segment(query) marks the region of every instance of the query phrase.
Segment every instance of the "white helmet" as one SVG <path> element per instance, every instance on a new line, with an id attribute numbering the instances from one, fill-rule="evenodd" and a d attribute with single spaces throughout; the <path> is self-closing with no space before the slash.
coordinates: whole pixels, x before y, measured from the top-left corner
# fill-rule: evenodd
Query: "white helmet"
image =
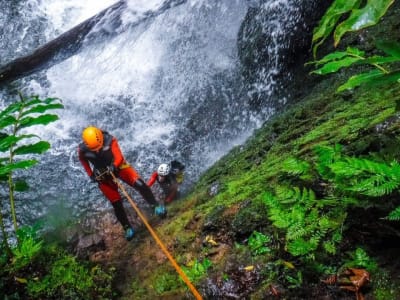
<path id="1" fill-rule="evenodd" d="M 170 172 L 170 165 L 168 164 L 162 164 L 159 166 L 157 171 L 158 175 L 163 176 L 167 176 Z"/>

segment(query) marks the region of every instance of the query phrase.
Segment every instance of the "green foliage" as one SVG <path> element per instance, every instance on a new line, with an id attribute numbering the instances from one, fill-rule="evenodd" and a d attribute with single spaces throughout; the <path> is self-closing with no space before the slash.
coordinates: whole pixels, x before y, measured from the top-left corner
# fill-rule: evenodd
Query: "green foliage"
<path id="1" fill-rule="evenodd" d="M 212 263 L 209 259 L 205 258 L 200 262 L 196 259 L 191 267 L 186 267 L 184 266 L 182 267 L 185 273 L 190 280 L 191 281 L 195 283 L 199 281 L 201 279 L 207 274 L 207 270 L 211 267 Z"/>
<path id="2" fill-rule="evenodd" d="M 333 254 L 337 251 L 335 246 L 341 239 L 341 227 L 346 217 L 346 213 L 340 209 L 340 202 L 330 199 L 317 199 L 314 192 L 310 189 L 289 188 L 280 186 L 275 189 L 275 195 L 271 193 L 265 194 L 264 200 L 269 209 L 269 218 L 276 227 L 285 230 L 286 248 L 288 252 L 295 256 L 306 256 L 313 258 L 316 250 L 322 245 L 324 250 L 329 254 Z M 334 208 L 329 206 L 335 205 Z"/>
<path id="3" fill-rule="evenodd" d="M 343 193 L 352 192 L 352 198 L 347 198 L 350 200 L 356 197 L 360 199 L 362 195 L 373 197 L 380 197 L 394 193 L 400 186 L 400 164 L 395 161 L 389 163 L 372 161 L 370 159 L 344 156 L 340 154 L 341 146 L 335 146 L 335 148 L 318 146 L 315 150 L 319 157 L 319 163 L 317 168 L 323 178 L 330 181 L 335 185 L 337 192 Z M 398 207 L 388 215 L 387 220 L 396 221 L 400 220 L 400 208 Z M 360 202 L 356 200 L 354 203 Z"/>
<path id="4" fill-rule="evenodd" d="M 17 217 L 15 207 L 14 191 L 25 191 L 29 188 L 25 181 L 18 181 L 15 183 L 13 177 L 13 172 L 19 169 L 26 169 L 31 167 L 38 163 L 36 159 L 21 158 L 21 156 L 44 153 L 50 148 L 50 144 L 45 141 L 31 141 L 40 137 L 32 134 L 21 134 L 21 130 L 36 125 L 46 125 L 57 120 L 59 116 L 51 114 L 45 114 L 49 110 L 64 108 L 57 98 L 49 98 L 42 100 L 35 96 L 26 99 L 20 94 L 20 100 L 9 105 L 0 112 L 0 181 L 7 181 L 11 211 L 11 216 L 13 223 L 15 232 L 18 232 Z M 7 242 L 7 234 L 5 230 L 3 214 L 0 217 L 0 224 L 6 245 L 7 252 L 10 252 Z M 25 247 L 35 248 L 33 240 L 25 240 Z M 23 253 L 17 252 L 18 256 Z M 24 251 L 28 250 L 24 248 Z"/>
<path id="5" fill-rule="evenodd" d="M 387 56 L 382 56 L 376 55 L 369 57 L 365 57 L 365 52 L 355 48 L 349 47 L 344 51 L 338 51 L 329 54 L 319 60 L 309 63 L 312 64 L 319 68 L 311 72 L 312 73 L 320 75 L 324 75 L 336 72 L 343 68 L 347 68 L 354 65 L 367 65 L 376 68 L 353 76 L 348 79 L 347 82 L 338 87 L 337 91 L 341 92 L 347 89 L 351 89 L 363 84 L 376 85 L 391 82 L 395 82 L 400 80 L 400 70 L 395 68 L 391 71 L 390 67 L 390 63 L 395 63 L 400 61 L 400 45 L 397 43 L 392 43 L 386 42 L 377 44 L 377 47 L 386 52 Z"/>
<path id="6" fill-rule="evenodd" d="M 147 292 L 145 287 L 143 286 L 143 282 L 141 282 L 138 278 L 134 278 L 134 279 L 131 284 L 131 289 L 133 292 L 134 296 L 138 299 L 143 299 Z M 164 288 L 159 288 L 158 285 L 158 280 L 156 280 L 155 288 L 154 288 L 158 293 L 162 293 L 164 290 Z M 177 277 L 175 274 L 175 279 L 177 282 Z"/>
<path id="7" fill-rule="evenodd" d="M 260 255 L 271 252 L 271 250 L 267 245 L 270 241 L 271 243 L 271 238 L 257 231 L 254 231 L 249 238 L 248 241 L 249 248 L 253 255 Z"/>
<path id="8" fill-rule="evenodd" d="M 178 276 L 174 273 L 164 273 L 156 277 L 155 281 L 153 284 L 153 286 L 156 292 L 160 295 L 166 292 L 175 290 L 180 287 L 180 282 L 177 277 Z"/>
<path id="9" fill-rule="evenodd" d="M 295 275 L 294 276 L 286 275 L 285 276 L 286 281 L 289 283 L 288 286 L 289 289 L 300 288 L 303 283 L 303 276 L 301 271 L 297 271 Z"/>
<path id="10" fill-rule="evenodd" d="M 336 175 L 337 182 L 345 189 L 369 196 L 376 197 L 390 194 L 400 186 L 400 165 L 394 161 L 390 164 L 375 162 L 368 159 L 364 159 L 352 157 L 345 157 L 340 160 L 335 162 L 330 166 L 330 170 Z"/>
<path id="11" fill-rule="evenodd" d="M 319 60 L 310 63 L 320 67 L 311 73 L 321 75 L 328 74 L 350 66 L 364 64 L 375 67 L 374 69 L 352 76 L 336 90 L 340 92 L 348 89 L 352 89 L 362 84 L 376 85 L 391 82 L 399 82 L 400 78 L 400 69 L 390 69 L 391 64 L 400 62 L 400 47 L 398 43 L 390 42 L 378 42 L 376 47 L 386 54 L 386 56 L 375 55 L 370 57 L 365 57 L 365 52 L 355 48 L 349 47 L 344 51 L 338 51 L 327 55 Z M 371 26 L 376 25 L 385 14 L 395 0 L 369 0 L 365 3 L 359 0 L 335 0 L 322 18 L 318 26 L 314 29 L 313 40 L 312 39 L 314 59 L 316 56 L 317 49 L 334 31 L 334 46 L 336 47 L 345 33 L 352 31 L 356 31 Z M 337 23 L 345 16 L 345 20 L 338 24 Z"/>
<path id="12" fill-rule="evenodd" d="M 376 261 L 369 256 L 365 250 L 361 248 L 357 248 L 355 251 L 351 252 L 348 254 L 350 258 L 345 261 L 344 267 L 357 268 L 364 268 L 368 270 L 370 272 L 375 272 L 377 269 L 377 265 Z"/>
<path id="13" fill-rule="evenodd" d="M 2 130 L 2 135 L 0 138 L 0 152 L 7 152 L 6 156 L 1 157 L 3 163 L 0 166 L 0 175 L 7 174 L 12 171 L 21 168 L 28 168 L 38 162 L 35 160 L 20 160 L 18 164 L 13 162 L 15 155 L 34 154 L 41 154 L 48 150 L 51 145 L 47 142 L 43 141 L 28 143 L 33 138 L 38 138 L 38 136 L 31 134 L 18 134 L 22 129 L 36 125 L 46 125 L 57 120 L 59 116 L 51 114 L 42 114 L 51 109 L 62 109 L 63 105 L 55 98 L 49 98 L 42 100 L 36 96 L 26 99 L 20 96 L 20 101 L 11 104 L 0 113 L 0 130 Z M 7 157 L 8 163 L 3 159 Z M 23 142 L 22 146 L 19 142 Z"/>
<path id="14" fill-rule="evenodd" d="M 91 267 L 90 263 L 78 261 L 74 256 L 64 253 L 62 250 L 55 247 L 41 257 L 40 263 L 45 263 L 44 267 L 39 276 L 30 276 L 26 286 L 28 295 L 35 299 L 110 299 L 113 294 L 112 285 L 115 269 L 111 268 L 107 272 L 98 266 Z M 47 258 L 47 261 L 42 261 Z"/>
<path id="15" fill-rule="evenodd" d="M 88 292 L 94 287 L 93 279 L 90 275 L 89 271 L 77 262 L 73 256 L 64 256 L 54 262 L 50 269 L 49 273 L 39 280 L 33 280 L 29 281 L 27 287 L 29 294 L 33 297 L 37 298 L 45 296 L 46 297 L 59 297 L 59 299 L 75 299 L 80 298 L 82 299 L 90 295 Z"/>
<path id="16" fill-rule="evenodd" d="M 373 299 L 378 300 L 396 300 L 400 299 L 400 291 L 397 281 L 393 280 L 393 276 L 387 272 L 380 270 L 378 272 L 374 273 L 373 278 Z"/>
<path id="17" fill-rule="evenodd" d="M 382 162 L 375 162 L 368 159 L 349 157 L 341 154 L 342 147 L 338 144 L 334 147 L 320 146 L 314 147 L 317 157 L 315 165 L 304 164 L 291 157 L 287 165 L 298 166 L 307 166 L 307 172 L 312 168 L 318 171 L 321 178 L 329 182 L 332 186 L 331 195 L 318 200 L 312 189 L 294 187 L 276 186 L 274 193 L 265 193 L 264 200 L 268 208 L 268 217 L 277 228 L 284 230 L 285 234 L 286 250 L 295 256 L 305 256 L 314 259 L 316 251 L 320 249 L 329 254 L 336 254 L 337 245 L 342 239 L 342 227 L 347 215 L 346 211 L 349 205 L 358 205 L 362 200 L 363 195 L 375 197 L 391 194 L 400 186 L 400 166 L 396 161 L 389 164 Z M 396 220 L 400 210 L 395 210 L 390 216 L 390 220 Z M 289 174 L 303 174 L 295 170 Z M 304 168 L 296 168 L 301 170 Z"/>
<path id="18" fill-rule="evenodd" d="M 112 268 L 106 271 L 98 266 L 93 266 L 86 262 L 80 262 L 73 256 L 68 254 L 56 244 L 44 244 L 42 237 L 37 234 L 41 228 L 41 224 L 38 223 L 31 227 L 26 226 L 22 227 L 18 230 L 18 238 L 20 242 L 12 248 L 13 258 L 9 261 L 6 256 L 1 256 L 0 287 L 0 295 L 6 299 L 110 299 L 113 294 L 112 285 L 115 270 Z M 7 286 L 7 289 L 3 290 L 2 286 Z"/>
<path id="19" fill-rule="evenodd" d="M 306 180 L 311 180 L 313 177 L 311 173 L 310 172 L 310 164 L 305 161 L 302 161 L 297 159 L 293 157 L 289 157 L 283 162 L 282 167 L 282 171 L 295 176 L 299 176 L 301 179 Z"/>
<path id="20" fill-rule="evenodd" d="M 356 31 L 377 24 L 393 2 L 395 0 L 368 0 L 364 6 L 364 1 L 356 0 L 335 0 L 320 21 L 319 25 L 314 29 L 313 40 L 312 39 L 314 58 L 316 55 L 317 49 L 330 35 L 333 32 L 335 48 L 336 47 L 345 33 L 352 31 Z M 338 24 L 338 22 L 345 16 L 345 20 Z"/>
<path id="21" fill-rule="evenodd" d="M 37 237 L 36 232 L 36 227 L 21 227 L 17 232 L 19 242 L 12 250 L 13 255 L 12 262 L 12 269 L 16 271 L 26 266 L 32 262 L 35 257 L 39 254 L 42 249 L 43 245 L 43 240 Z"/>
<path id="22" fill-rule="evenodd" d="M 396 209 L 389 213 L 389 215 L 387 217 L 388 220 L 393 221 L 400 221 L 400 206 L 396 208 Z"/>

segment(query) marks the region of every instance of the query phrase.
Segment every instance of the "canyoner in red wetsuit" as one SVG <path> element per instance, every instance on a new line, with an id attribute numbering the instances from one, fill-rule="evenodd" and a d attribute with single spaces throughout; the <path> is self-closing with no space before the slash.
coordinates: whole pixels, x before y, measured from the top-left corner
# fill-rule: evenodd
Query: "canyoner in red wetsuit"
<path id="1" fill-rule="evenodd" d="M 78 150 L 79 159 L 85 170 L 93 182 L 97 182 L 100 190 L 111 203 L 114 209 L 115 215 L 125 231 L 125 238 L 130 241 L 134 235 L 134 230 L 128 219 L 122 203 L 122 199 L 118 189 L 118 184 L 114 182 L 110 172 L 112 172 L 115 176 L 129 185 L 139 192 L 144 199 L 155 209 L 158 204 L 151 190 L 140 177 L 135 169 L 127 163 L 121 151 L 116 138 L 107 132 L 95 127 L 91 126 L 83 130 L 82 135 L 82 141 L 79 145 Z"/>
<path id="2" fill-rule="evenodd" d="M 183 181 L 184 171 L 185 167 L 180 161 L 174 160 L 169 163 L 160 164 L 156 172 L 153 173 L 147 183 L 147 185 L 151 187 L 156 181 L 161 188 L 163 192 L 162 198 L 160 202 L 164 203 L 168 203 L 172 201 L 177 198 L 179 190 L 179 186 Z"/>

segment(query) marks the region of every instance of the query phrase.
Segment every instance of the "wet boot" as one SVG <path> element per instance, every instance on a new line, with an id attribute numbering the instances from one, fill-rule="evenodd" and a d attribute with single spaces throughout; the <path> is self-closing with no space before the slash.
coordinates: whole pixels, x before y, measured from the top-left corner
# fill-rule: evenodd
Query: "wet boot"
<path id="1" fill-rule="evenodd" d="M 122 200 L 118 200 L 112 204 L 114 208 L 115 214 L 118 220 L 124 229 L 125 233 L 124 234 L 126 240 L 129 241 L 133 239 L 135 233 L 134 229 L 130 224 L 124 209 L 122 202 Z"/>

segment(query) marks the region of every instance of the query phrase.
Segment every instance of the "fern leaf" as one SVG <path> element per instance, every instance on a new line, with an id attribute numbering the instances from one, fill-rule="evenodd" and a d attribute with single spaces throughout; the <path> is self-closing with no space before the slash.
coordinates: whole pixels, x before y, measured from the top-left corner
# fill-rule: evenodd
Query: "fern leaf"
<path id="1" fill-rule="evenodd" d="M 283 162 L 282 169 L 285 172 L 289 174 L 296 175 L 300 175 L 308 173 L 310 168 L 310 164 L 304 161 L 299 160 L 293 157 L 290 157 Z"/>
<path id="2" fill-rule="evenodd" d="M 400 221 L 400 206 L 398 207 L 389 214 L 386 218 L 387 219 L 391 221 Z"/>
<path id="3" fill-rule="evenodd" d="M 295 256 L 305 255 L 316 249 L 314 248 L 312 244 L 305 240 L 301 238 L 290 242 L 288 242 L 287 247 L 288 252 Z"/>

